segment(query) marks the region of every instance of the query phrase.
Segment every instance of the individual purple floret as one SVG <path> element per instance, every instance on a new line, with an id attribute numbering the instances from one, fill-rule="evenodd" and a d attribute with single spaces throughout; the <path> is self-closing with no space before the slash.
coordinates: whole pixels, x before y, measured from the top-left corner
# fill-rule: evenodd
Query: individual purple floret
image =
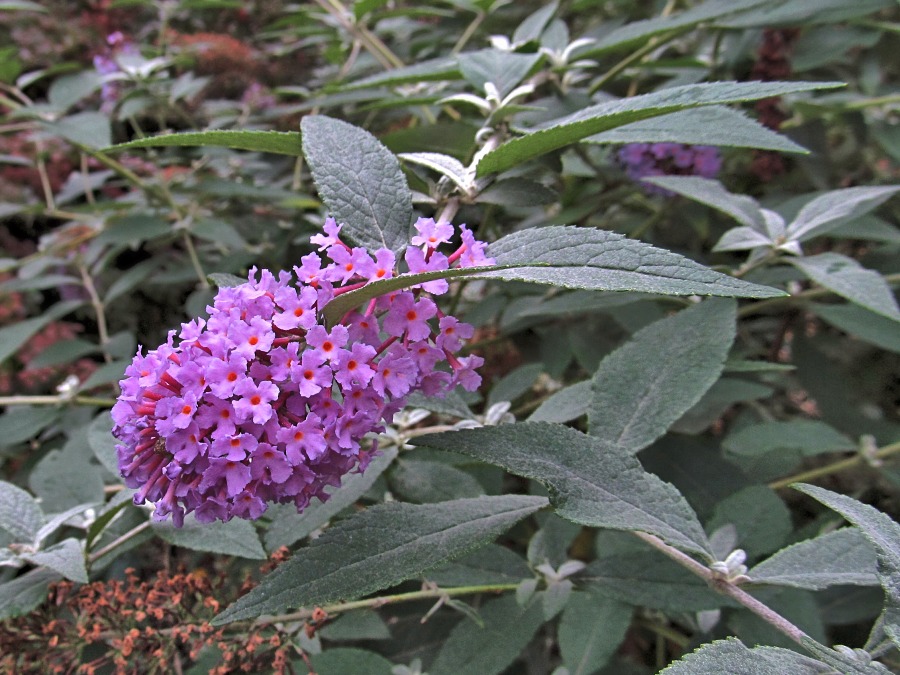
<path id="1" fill-rule="evenodd" d="M 670 196 L 674 194 L 664 188 L 640 181 L 646 177 L 669 175 L 694 175 L 713 179 L 720 169 L 722 161 L 718 149 L 711 146 L 685 145 L 677 143 L 635 143 L 623 146 L 618 150 L 617 159 L 629 177 L 638 182 L 647 193 Z"/>
<path id="2" fill-rule="evenodd" d="M 430 284 L 377 297 L 330 328 L 324 325 L 322 310 L 335 296 L 396 274 L 393 252 L 383 249 L 370 253 L 344 244 L 333 218 L 326 221 L 325 234 L 312 237 L 331 263 L 315 252 L 304 257 L 294 273 L 251 270 L 246 284 L 218 290 L 207 320 L 197 319 L 170 333 L 166 343 L 144 355 L 139 350 L 120 383 L 121 395 L 112 410 L 120 471 L 128 487 L 137 489 L 134 503 L 155 502 L 155 519 L 171 517 L 177 527 L 191 511 L 199 522 L 259 518 L 269 502 L 292 503 L 302 512 L 314 497 L 327 499 L 326 486 L 339 486 L 344 473 L 364 469 L 378 445 L 362 445 L 366 435 L 381 432 L 412 391 L 441 396 L 458 385 L 472 391 L 480 385 L 479 356 L 457 357 L 464 340 L 472 336 L 473 327 L 441 312 L 429 294 L 445 292 L 447 287 Z M 463 228 L 460 248 L 447 258 L 435 249 L 455 234 L 453 226 L 419 218 L 412 267 L 431 269 L 494 263 L 484 254 L 485 245 Z"/>

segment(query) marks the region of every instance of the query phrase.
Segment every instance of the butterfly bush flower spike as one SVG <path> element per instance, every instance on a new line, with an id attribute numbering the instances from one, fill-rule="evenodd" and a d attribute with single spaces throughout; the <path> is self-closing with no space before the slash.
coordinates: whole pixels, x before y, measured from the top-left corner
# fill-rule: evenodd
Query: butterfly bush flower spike
<path id="1" fill-rule="evenodd" d="M 330 328 L 325 326 L 321 311 L 338 294 L 398 274 L 393 251 L 352 248 L 340 239 L 341 226 L 329 217 L 322 233 L 310 239 L 319 250 L 303 257 L 293 273 L 250 270 L 247 283 L 218 290 L 206 321 L 198 319 L 170 332 L 166 343 L 144 355 L 140 349 L 120 382 L 121 394 L 112 411 L 120 471 L 127 486 L 136 489 L 135 503 L 153 502 L 158 521 L 171 517 L 177 527 L 191 511 L 199 522 L 261 517 L 270 502 L 291 503 L 301 512 L 313 498 L 327 499 L 326 486 L 338 486 L 347 472 L 364 470 L 377 447 L 366 439 L 379 432 L 405 404 L 404 396 L 416 391 L 441 396 L 458 385 L 472 391 L 480 385 L 478 356 L 458 357 L 457 353 L 474 332 L 471 326 L 441 312 L 431 297 L 448 291 L 447 282 L 440 279 L 379 297 Z M 457 234 L 453 225 L 420 218 L 405 259 L 409 273 L 490 264 L 484 245 L 463 225 L 459 231 L 460 247 L 448 256 L 437 251 Z"/>
<path id="2" fill-rule="evenodd" d="M 714 178 L 721 168 L 722 160 L 717 148 L 711 146 L 687 145 L 676 143 L 634 143 L 626 145 L 619 149 L 617 157 L 619 163 L 631 179 L 639 182 L 646 177 L 670 175 L 695 175 L 707 178 Z M 661 187 L 646 183 L 640 183 L 643 190 L 648 193 L 666 196 L 674 196 L 672 192 Z"/>

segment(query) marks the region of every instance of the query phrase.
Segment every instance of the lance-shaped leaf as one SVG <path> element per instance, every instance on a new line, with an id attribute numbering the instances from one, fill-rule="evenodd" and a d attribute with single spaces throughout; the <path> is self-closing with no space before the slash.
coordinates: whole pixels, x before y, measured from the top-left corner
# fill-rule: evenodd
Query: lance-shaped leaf
<path id="1" fill-rule="evenodd" d="M 226 522 L 202 523 L 197 521 L 192 517 L 188 517 L 182 528 L 177 528 L 169 521 L 154 522 L 152 526 L 155 533 L 171 544 L 198 551 L 204 551 L 251 559 L 265 559 L 266 555 L 260 543 L 259 537 L 253 524 L 246 520 L 236 519 Z"/>
<path id="2" fill-rule="evenodd" d="M 244 596 L 215 619 L 213 623 L 220 624 L 303 606 L 311 606 L 341 599 L 350 600 L 391 586 L 415 576 L 438 564 L 489 542 L 521 519 L 548 505 L 544 497 L 508 495 L 457 500 L 427 505 L 416 505 L 395 502 L 377 505 L 341 521 L 262 581 L 260 585 Z"/>
<path id="3" fill-rule="evenodd" d="M 805 257 L 789 260 L 793 265 L 797 267 L 809 278 L 824 287 L 858 305 L 896 321 L 900 321 L 900 310 L 891 290 L 884 278 L 878 273 L 863 267 L 853 259 L 843 255 L 829 252 L 814 256 Z"/>
<path id="4" fill-rule="evenodd" d="M 73 538 L 68 538 L 59 543 L 40 551 L 21 556 L 30 563 L 49 568 L 61 574 L 68 579 L 82 583 L 88 583 L 89 579 L 85 564 L 83 541 Z"/>
<path id="5" fill-rule="evenodd" d="M 841 304 L 828 304 L 812 303 L 809 308 L 822 319 L 833 326 L 860 339 L 887 350 L 900 353 L 900 332 L 895 321 L 851 303 Z"/>
<path id="6" fill-rule="evenodd" d="M 631 623 L 633 608 L 623 603 L 610 599 L 598 599 L 589 593 L 573 593 L 563 612 L 559 626 L 559 645 L 562 658 L 572 675 L 589 675 L 604 666 L 609 659 L 615 654 Z"/>
<path id="7" fill-rule="evenodd" d="M 644 470 L 636 458 L 627 451 L 569 428 L 549 423 L 520 423 L 426 435 L 413 440 L 415 444 L 464 454 L 504 468 L 514 474 L 535 479 L 546 486 L 557 514 L 578 524 L 621 530 L 649 532 L 656 535 L 675 547 L 712 559 L 709 543 L 695 513 L 676 488 Z"/>
<path id="8" fill-rule="evenodd" d="M 765 218 L 759 205 L 753 198 L 743 195 L 731 193 L 717 180 L 694 176 L 661 176 L 649 178 L 648 182 L 712 207 L 730 216 L 753 231 L 763 235 L 765 231 Z M 768 243 L 767 237 L 763 243 Z"/>
<path id="9" fill-rule="evenodd" d="M 751 569 L 747 574 L 753 582 L 816 590 L 835 585 L 859 585 L 863 586 L 878 585 L 875 554 L 870 544 L 857 528 L 844 528 L 784 548 Z"/>
<path id="10" fill-rule="evenodd" d="M 636 121 L 699 106 L 754 100 L 791 93 L 844 86 L 840 83 L 778 82 L 716 82 L 675 87 L 652 93 L 593 105 L 570 115 L 550 121 L 532 130 L 527 134 L 504 143 L 481 159 L 477 168 L 478 177 L 504 171 L 524 162 L 598 133 Z"/>
<path id="11" fill-rule="evenodd" d="M 543 622 L 539 603 L 534 602 L 524 608 L 520 608 L 512 594 L 488 601 L 479 611 L 484 626 L 480 626 L 473 621 L 464 620 L 455 626 L 428 671 L 432 675 L 457 675 L 461 673 L 485 675 L 502 672 L 528 644 Z"/>
<path id="12" fill-rule="evenodd" d="M 758 647 L 751 649 L 734 637 L 704 645 L 663 670 L 660 675 L 721 675 L 725 673 L 740 673 L 744 675 L 770 675 L 791 673 L 791 675 L 824 675 L 834 671 L 824 663 L 790 650 L 776 647 Z"/>
<path id="13" fill-rule="evenodd" d="M 44 521 L 44 516 L 36 500 L 26 491 L 8 482 L 0 481 L 0 531 L 4 531 L 10 535 L 14 541 L 24 543 L 32 543 Z"/>
<path id="14" fill-rule="evenodd" d="M 682 256 L 608 231 L 568 226 L 552 226 L 525 230 L 508 235 L 490 245 L 487 253 L 496 259 L 496 265 L 445 270 L 415 274 L 403 274 L 390 279 L 370 283 L 362 288 L 342 294 L 330 302 L 323 312 L 328 323 L 336 322 L 347 312 L 378 296 L 438 278 L 475 278 L 538 283 L 577 289 L 612 291 L 632 291 L 668 295 L 702 295 L 763 298 L 784 296 L 784 292 L 770 287 L 753 284 L 719 273 Z"/>
<path id="15" fill-rule="evenodd" d="M 812 497 L 840 514 L 850 522 L 858 526 L 863 534 L 875 548 L 878 566 L 878 575 L 886 597 L 886 605 L 884 617 L 885 630 L 896 645 L 900 646 L 900 525 L 883 512 L 850 497 L 815 486 L 804 484 L 797 484 L 794 488 Z"/>
<path id="16" fill-rule="evenodd" d="M 593 396 L 588 413 L 589 433 L 607 443 L 637 452 L 658 438 L 700 399 L 719 377 L 734 339 L 736 327 L 736 304 L 733 300 L 714 299 L 699 303 L 672 316 L 653 323 L 635 333 L 630 341 L 604 358 L 593 378 Z"/>
<path id="17" fill-rule="evenodd" d="M 812 200 L 803 207 L 788 227 L 787 235 L 791 240 L 802 241 L 824 234 L 841 225 L 849 218 L 861 216 L 871 211 L 888 199 L 899 190 L 900 186 L 883 186 L 881 187 L 855 187 L 827 192 Z"/>
<path id="18" fill-rule="evenodd" d="M 398 156 L 405 161 L 424 166 L 440 173 L 454 182 L 465 194 L 473 187 L 473 182 L 467 173 L 465 166 L 456 158 L 439 153 L 429 152 L 418 152 L 414 153 L 402 153 Z"/>
<path id="19" fill-rule="evenodd" d="M 507 235 L 489 246 L 488 253 L 496 259 L 497 264 L 514 268 L 480 273 L 478 277 L 526 281 L 580 289 L 616 291 L 637 291 L 670 295 L 709 295 L 729 297 L 775 297 L 783 295 L 781 291 L 768 287 L 751 284 L 714 271 L 680 255 L 604 230 L 566 226 L 526 229 Z"/>
<path id="20" fill-rule="evenodd" d="M 342 234 L 357 244 L 371 250 L 384 247 L 397 252 L 406 246 L 413 213 L 412 197 L 397 158 L 370 133 L 346 122 L 320 115 L 303 117 L 301 124 L 303 153 L 308 163 L 320 196 L 337 222 L 344 223 Z"/>
<path id="21" fill-rule="evenodd" d="M 277 515 L 265 532 L 264 539 L 266 547 L 271 552 L 282 546 L 291 546 L 325 524 L 333 517 L 355 502 L 366 492 L 397 456 L 397 446 L 382 446 L 378 455 L 372 459 L 364 472 L 348 474 L 342 480 L 340 488 L 326 488 L 330 498 L 326 501 L 313 500 L 302 513 L 298 513 L 293 505 L 276 506 L 272 507 Z"/>
<path id="22" fill-rule="evenodd" d="M 113 152 L 132 149 L 155 147 L 221 147 L 240 150 L 299 156 L 302 150 L 299 132 L 284 132 L 251 130 L 245 131 L 223 130 L 209 130 L 197 132 L 186 132 L 153 136 L 114 145 L 105 150 Z"/>
<path id="23" fill-rule="evenodd" d="M 349 83 L 340 87 L 342 91 L 370 88 L 396 86 L 411 83 L 440 80 L 456 80 L 462 77 L 460 71 L 457 57 L 451 56 L 449 57 L 439 57 L 403 67 L 390 70 Z"/>
<path id="24" fill-rule="evenodd" d="M 741 112 L 722 106 L 711 106 L 680 111 L 625 125 L 588 137 L 585 142 L 606 144 L 653 143 L 670 142 L 695 145 L 708 145 L 730 147 L 745 147 L 808 154 L 808 150 L 750 118 Z"/>
<path id="25" fill-rule="evenodd" d="M 483 90 L 488 82 L 493 84 L 502 98 L 512 91 L 544 57 L 541 53 L 522 54 L 511 52 L 504 52 L 494 49 L 485 49 L 477 51 L 464 53 L 458 57 L 460 70 L 464 78 L 473 85 Z"/>

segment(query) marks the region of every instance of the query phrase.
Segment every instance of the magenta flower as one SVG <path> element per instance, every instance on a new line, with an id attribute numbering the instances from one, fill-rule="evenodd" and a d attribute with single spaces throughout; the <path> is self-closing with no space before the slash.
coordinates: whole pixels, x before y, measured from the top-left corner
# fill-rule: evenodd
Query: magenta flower
<path id="1" fill-rule="evenodd" d="M 260 517 L 270 502 L 292 503 L 301 511 L 315 498 L 326 498 L 325 487 L 338 486 L 347 471 L 364 469 L 377 448 L 372 439 L 404 404 L 404 396 L 415 391 L 441 396 L 457 384 L 472 390 L 480 384 L 478 356 L 456 358 L 456 353 L 473 333 L 472 327 L 440 312 L 430 295 L 447 291 L 444 279 L 385 294 L 350 312 L 329 329 L 324 324 L 321 311 L 344 287 L 353 288 L 397 275 L 394 253 L 384 248 L 371 253 L 340 241 L 340 226 L 329 218 L 323 234 L 312 238 L 331 260 L 326 266 L 317 252 L 303 257 L 294 274 L 252 270 L 245 285 L 219 289 L 206 320 L 195 320 L 170 333 L 166 343 L 144 355 L 138 352 L 120 384 L 121 394 L 112 411 L 119 467 L 127 486 L 136 488 L 135 502 L 153 501 L 157 520 L 171 517 L 177 527 L 191 511 L 199 522 Z M 404 257 L 411 272 L 446 269 L 453 265 L 485 264 L 484 244 L 462 228 L 462 246 L 448 257 L 434 249 L 454 236 L 453 226 L 422 218 L 416 225 L 418 235 Z"/>

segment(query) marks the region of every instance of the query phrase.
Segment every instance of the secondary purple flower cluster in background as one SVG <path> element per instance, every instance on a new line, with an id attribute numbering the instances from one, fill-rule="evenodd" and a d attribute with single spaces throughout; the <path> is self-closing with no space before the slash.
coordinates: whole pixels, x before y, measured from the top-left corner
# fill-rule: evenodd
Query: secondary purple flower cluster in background
<path id="1" fill-rule="evenodd" d="M 104 52 L 96 54 L 93 58 L 93 63 L 96 71 L 101 75 L 111 75 L 121 72 L 122 68 L 118 60 L 121 56 L 138 56 L 139 52 L 137 46 L 126 39 L 121 32 L 117 31 L 106 36 L 107 48 Z M 102 111 L 107 113 L 111 112 L 119 98 L 120 92 L 119 83 L 111 79 L 103 83 L 101 90 Z"/>
<path id="2" fill-rule="evenodd" d="M 669 175 L 694 175 L 713 179 L 720 170 L 722 162 L 718 149 L 712 146 L 686 145 L 675 143 L 636 143 L 623 146 L 617 151 L 617 159 L 629 177 L 639 182 L 646 177 Z M 673 193 L 660 187 L 646 183 L 639 183 L 647 193 L 671 196 Z"/>
<path id="3" fill-rule="evenodd" d="M 320 250 L 303 257 L 293 274 L 251 270 L 247 284 L 219 289 L 207 318 L 183 324 L 177 336 L 171 331 L 166 343 L 144 355 L 138 352 L 120 384 L 122 393 L 112 411 L 120 471 L 128 487 L 137 488 L 134 503 L 155 502 L 155 517 L 182 525 L 185 514 L 193 511 L 198 522 L 260 517 L 270 502 L 293 503 L 302 511 L 313 497 L 326 499 L 325 486 L 339 486 L 343 475 L 354 469 L 364 470 L 377 445 L 362 446 L 365 435 L 382 431 L 412 391 L 441 396 L 458 385 L 472 391 L 479 386 L 481 357 L 455 355 L 474 328 L 442 313 L 430 296 L 447 292 L 446 280 L 435 280 L 374 298 L 329 329 L 323 322 L 322 309 L 337 295 L 398 274 L 394 252 L 384 248 L 373 252 L 348 246 L 340 238 L 340 225 L 328 218 L 323 234 L 311 237 Z M 403 259 L 412 273 L 491 264 L 484 247 L 464 225 L 460 227 L 461 246 L 449 257 L 436 250 L 455 236 L 454 226 L 421 218 Z"/>

